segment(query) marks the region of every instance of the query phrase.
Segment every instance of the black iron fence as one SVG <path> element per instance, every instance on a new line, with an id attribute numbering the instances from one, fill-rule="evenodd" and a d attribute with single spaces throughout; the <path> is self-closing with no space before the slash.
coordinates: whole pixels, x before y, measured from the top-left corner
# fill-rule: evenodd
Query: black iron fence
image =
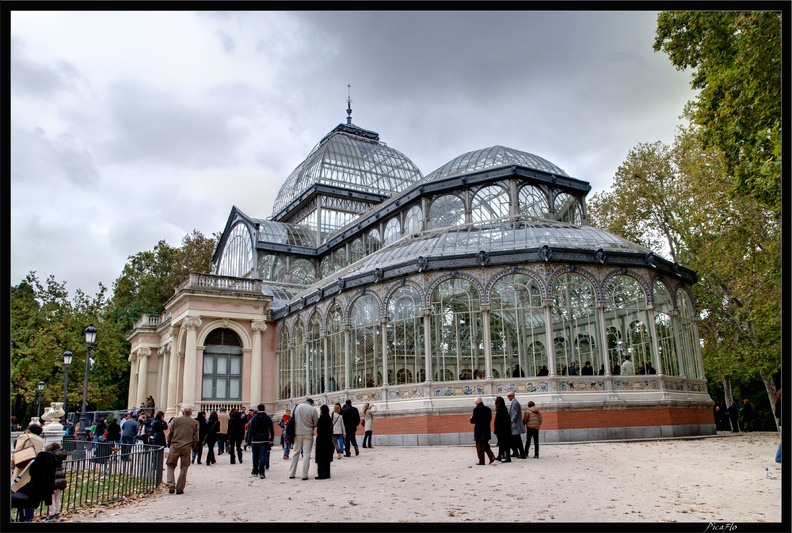
<path id="1" fill-rule="evenodd" d="M 67 481 L 67 488 L 61 492 L 61 513 L 119 501 L 131 496 L 153 492 L 163 482 L 164 446 L 137 444 L 125 444 L 118 442 L 97 442 L 69 439 L 64 439 L 63 446 L 68 456 L 63 465 Z M 42 504 L 35 514 L 46 515 L 48 506 Z"/>

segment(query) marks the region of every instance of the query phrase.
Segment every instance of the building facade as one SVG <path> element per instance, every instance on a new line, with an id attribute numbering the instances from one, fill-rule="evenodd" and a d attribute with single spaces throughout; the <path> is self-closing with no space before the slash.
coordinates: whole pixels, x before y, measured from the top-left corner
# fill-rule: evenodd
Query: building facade
<path id="1" fill-rule="evenodd" d="M 403 154 L 381 142 L 377 133 L 355 126 L 349 118 L 326 135 L 285 180 L 268 219 L 252 218 L 233 206 L 215 253 L 213 274 L 193 275 L 179 287 L 162 316 L 143 316 L 128 337 L 131 343 L 130 406 L 153 394 L 171 416 L 185 403 L 206 410 L 264 404 L 276 416 L 309 395 L 319 404 L 371 402 L 378 407 L 374 445 L 420 445 L 468 443 L 471 439 L 469 419 L 476 395 L 492 406 L 495 397 L 513 390 L 521 402 L 533 401 L 544 411 L 543 440 L 556 442 L 711 434 L 715 432 L 702 361 L 692 289 L 696 273 L 653 254 L 650 250 L 588 224 L 585 198 L 591 187 L 540 156 L 500 146 L 464 153 L 426 176 Z"/>

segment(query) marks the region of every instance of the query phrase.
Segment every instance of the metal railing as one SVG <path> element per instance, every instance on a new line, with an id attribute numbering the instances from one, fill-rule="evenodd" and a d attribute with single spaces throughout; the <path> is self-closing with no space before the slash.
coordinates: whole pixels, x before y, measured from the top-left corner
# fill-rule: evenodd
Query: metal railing
<path id="1" fill-rule="evenodd" d="M 67 481 L 67 487 L 61 494 L 61 512 L 68 512 L 83 508 L 96 506 L 118 501 L 137 494 L 152 493 L 163 482 L 164 446 L 137 444 L 125 444 L 114 442 L 95 442 L 65 439 L 62 445 L 69 458 L 62 463 Z M 46 513 L 46 505 L 42 504 L 38 513 Z"/>

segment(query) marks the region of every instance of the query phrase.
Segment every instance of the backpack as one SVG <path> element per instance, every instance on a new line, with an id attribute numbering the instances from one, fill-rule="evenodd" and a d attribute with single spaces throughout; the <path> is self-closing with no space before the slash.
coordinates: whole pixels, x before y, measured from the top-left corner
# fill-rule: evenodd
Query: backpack
<path id="1" fill-rule="evenodd" d="M 295 418 L 296 417 L 292 416 L 289 421 L 286 425 L 285 432 L 289 441 L 293 443 L 295 438 L 296 432 L 295 422 Z M 291 414 L 294 415 L 294 413 Z"/>

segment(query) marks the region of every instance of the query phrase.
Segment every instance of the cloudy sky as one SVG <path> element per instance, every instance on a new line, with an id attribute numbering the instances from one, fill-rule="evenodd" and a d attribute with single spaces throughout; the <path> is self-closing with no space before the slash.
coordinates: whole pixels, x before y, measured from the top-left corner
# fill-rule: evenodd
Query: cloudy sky
<path id="1" fill-rule="evenodd" d="M 30 12 L 11 12 L 11 285 L 17 285 L 31 269 L 42 279 L 52 274 L 69 289 L 95 294 L 100 282 L 110 287 L 131 254 L 152 249 L 161 238 L 175 246 L 195 228 L 208 235 L 222 230 L 233 204 L 252 217 L 268 218 L 280 185 L 323 136 L 346 118 L 347 84 L 351 85 L 354 124 L 379 132 L 381 140 L 411 158 L 425 175 L 464 152 L 499 144 L 539 155 L 557 164 L 571 176 L 591 182 L 594 193 L 609 188 L 618 165 L 638 142 L 672 141 L 685 102 L 694 97 L 687 72 L 676 71 L 665 54 L 652 52 L 657 12 L 191 12 Z"/>

